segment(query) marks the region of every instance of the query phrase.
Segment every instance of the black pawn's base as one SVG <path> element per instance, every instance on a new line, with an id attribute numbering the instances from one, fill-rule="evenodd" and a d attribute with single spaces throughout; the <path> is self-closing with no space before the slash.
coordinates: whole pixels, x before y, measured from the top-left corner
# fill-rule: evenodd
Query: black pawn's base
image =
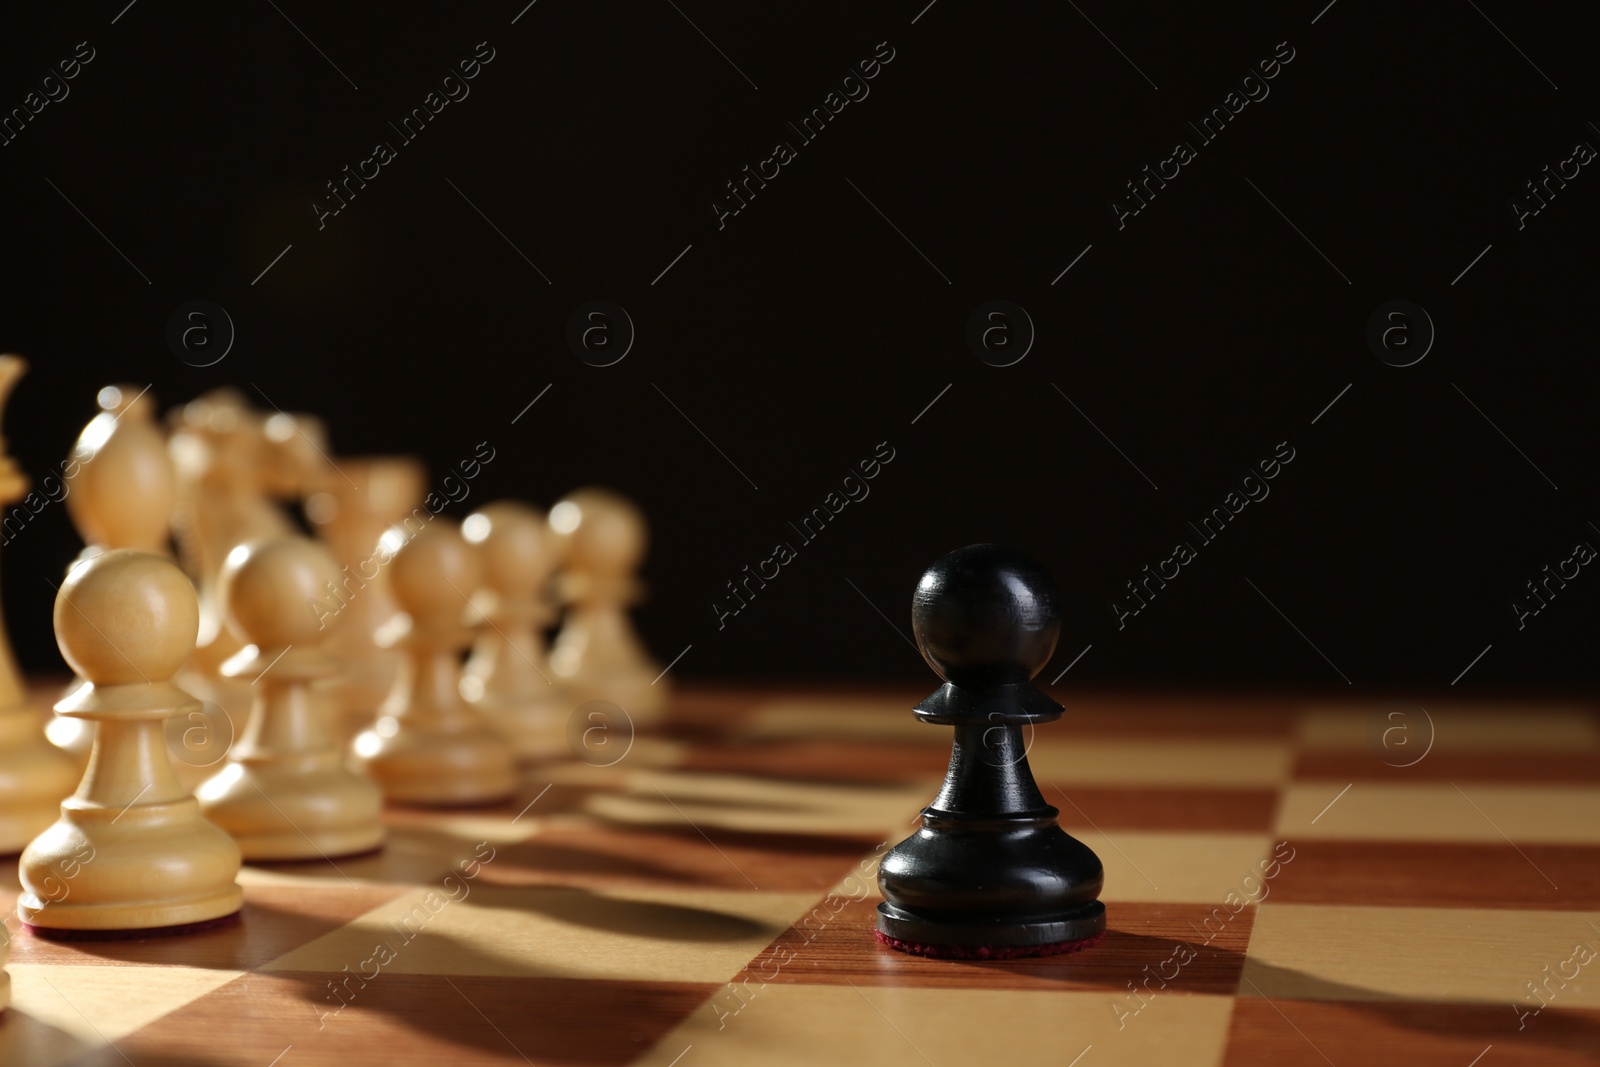
<path id="1" fill-rule="evenodd" d="M 1046 957 L 1073 953 L 1092 947 L 1103 939 L 1104 933 L 1081 941 L 1063 942 L 1025 948 L 1001 948 L 937 945 L 929 945 L 902 941 L 890 937 L 876 929 L 873 934 L 878 941 L 895 950 L 913 955 L 931 958 L 982 961 L 996 961 L 1012 959 Z"/>
<path id="2" fill-rule="evenodd" d="M 966 915 L 955 921 L 921 915 L 886 901 L 878 905 L 877 938 L 897 950 L 925 956 L 976 959 L 1018 958 L 1076 951 L 1096 943 L 1104 933 L 1106 922 L 1104 904 L 1095 900 L 1065 911 L 1024 921 L 1010 915 L 985 921 L 982 916 Z"/>

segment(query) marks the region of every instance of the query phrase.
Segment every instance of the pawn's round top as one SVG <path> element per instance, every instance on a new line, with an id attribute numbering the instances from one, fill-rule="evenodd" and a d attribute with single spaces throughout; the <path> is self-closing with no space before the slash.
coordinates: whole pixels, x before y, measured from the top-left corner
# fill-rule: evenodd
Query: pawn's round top
<path id="1" fill-rule="evenodd" d="M 568 554 L 567 565 L 575 571 L 605 574 L 622 574 L 631 571 L 643 558 L 647 542 L 647 530 L 643 515 L 632 502 L 608 490 L 595 488 L 574 491 L 552 507 L 549 518 L 550 529 L 560 538 L 564 539 Z"/>
<path id="2" fill-rule="evenodd" d="M 468 543 L 478 546 L 484 569 L 483 584 L 496 593 L 524 596 L 536 596 L 556 565 L 556 539 L 552 538 L 544 515 L 538 509 L 517 501 L 499 501 L 487 505 L 467 517 L 462 524 L 462 534 Z"/>
<path id="3" fill-rule="evenodd" d="M 194 649 L 200 617 L 194 587 L 180 569 L 167 559 L 130 549 L 118 549 L 102 553 L 75 566 L 60 587 L 54 606 L 53 619 L 58 645 L 65 659 L 78 675 L 99 686 L 164 683 L 173 677 Z"/>
<path id="4" fill-rule="evenodd" d="M 379 547 L 390 554 L 388 565 L 392 590 L 402 610 L 416 622 L 459 624 L 459 619 L 471 596 L 482 584 L 482 564 L 477 547 L 464 540 L 457 522 L 443 517 L 436 517 L 413 534 L 405 524 L 393 527 L 383 537 Z"/>
<path id="5" fill-rule="evenodd" d="M 1051 658 L 1058 639 L 1061 617 L 1056 585 L 1040 564 L 1018 552 L 989 543 L 961 548 L 939 559 L 923 574 L 914 594 L 912 609 L 914 634 L 925 660 L 945 680 L 964 689 L 1025 683 L 1033 678 Z"/>
<path id="6" fill-rule="evenodd" d="M 219 595 L 230 627 L 242 640 L 263 647 L 278 647 L 316 643 L 325 621 L 315 606 L 337 598 L 340 572 L 331 554 L 320 544 L 306 537 L 284 537 L 253 540 L 237 546 L 227 556 L 219 575 Z"/>

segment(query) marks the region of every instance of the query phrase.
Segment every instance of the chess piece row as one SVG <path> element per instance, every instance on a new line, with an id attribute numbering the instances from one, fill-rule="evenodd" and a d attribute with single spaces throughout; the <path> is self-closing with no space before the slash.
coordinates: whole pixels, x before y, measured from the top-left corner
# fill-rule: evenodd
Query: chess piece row
<path id="1" fill-rule="evenodd" d="M 347 766 L 312 704 L 311 684 L 337 670 L 308 605 L 337 572 L 330 554 L 314 541 L 294 536 L 249 542 L 231 551 L 218 577 L 218 595 L 228 627 L 246 646 L 222 665 L 222 673 L 257 688 L 247 726 L 222 768 L 190 794 L 175 777 L 166 749 L 166 721 L 197 703 L 172 680 L 194 651 L 200 620 L 199 602 L 187 577 L 166 558 L 132 549 L 113 549 L 77 563 L 59 590 L 53 619 L 60 650 L 84 682 L 56 705 L 58 714 L 94 723 L 95 741 L 81 787 L 61 804 L 60 817 L 22 852 L 18 916 L 39 929 L 76 931 L 155 930 L 215 921 L 236 912 L 242 898 L 234 879 L 241 861 L 325 858 L 369 851 L 382 843 L 381 800 L 455 804 L 504 799 L 516 786 L 512 755 L 503 735 L 460 694 L 458 654 L 475 636 L 462 621 L 463 588 L 475 587 L 482 565 L 472 544 L 449 519 L 439 519 L 394 546 L 388 563 L 401 613 L 385 631 L 386 642 L 406 649 L 405 667 L 373 727 L 355 739 L 355 766 Z"/>
<path id="2" fill-rule="evenodd" d="M 108 387 L 68 469 L 72 518 L 89 544 L 60 586 L 54 614 L 58 645 L 80 679 L 58 703 L 56 724 L 84 724 L 86 769 L 76 793 L 62 801 L 79 775 L 71 756 L 46 742 L 0 632 L 0 847 L 22 852 L 20 917 L 42 930 L 96 931 L 185 927 L 237 911 L 239 862 L 349 855 L 382 844 L 381 802 L 456 804 L 502 799 L 513 791 L 515 754 L 548 754 L 564 736 L 564 711 L 599 695 L 646 719 L 666 695 L 626 616 L 645 539 L 643 519 L 629 503 L 601 490 L 580 490 L 544 514 L 509 501 L 482 507 L 461 524 L 420 511 L 376 534 L 372 518 L 407 498 L 409 459 L 359 461 L 346 499 L 321 487 L 305 501 L 322 541 L 300 537 L 262 487 L 332 485 L 292 474 L 315 467 L 301 454 L 263 462 L 260 448 L 211 449 L 205 437 L 228 441 L 248 419 L 236 402 L 211 398 L 182 410 L 182 429 L 164 439 L 145 395 Z M 245 724 L 223 763 L 191 792 L 168 759 L 168 722 L 198 714 L 190 680 L 249 697 Z M 388 691 L 347 755 L 327 705 L 346 710 L 373 694 L 380 680 Z M 353 591 L 330 548 L 352 555 L 364 539 L 377 569 Z M 0 440 L 0 502 L 16 501 L 28 487 Z M 334 652 L 391 656 L 394 671 L 348 672 Z M 176 502 L 181 556 L 200 573 L 185 575 L 168 552 L 169 521 L 155 514 Z M 14 357 L 0 357 L 0 405 L 26 366 Z M 555 618 L 552 575 L 566 619 L 547 662 L 543 634 Z M 195 476 L 186 508 L 179 469 Z M 282 424 L 260 438 L 286 438 Z"/>

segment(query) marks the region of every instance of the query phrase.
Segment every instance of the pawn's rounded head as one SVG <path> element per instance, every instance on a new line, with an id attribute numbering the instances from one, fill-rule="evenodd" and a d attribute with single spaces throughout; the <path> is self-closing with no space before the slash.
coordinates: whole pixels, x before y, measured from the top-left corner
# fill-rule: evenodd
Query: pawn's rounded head
<path id="1" fill-rule="evenodd" d="M 912 609 L 914 634 L 925 660 L 944 680 L 965 688 L 1027 682 L 1049 661 L 1058 640 L 1061 619 L 1057 587 L 1042 566 L 1024 554 L 995 545 L 983 544 L 959 549 L 941 558 L 925 571 L 914 593 Z"/>
<path id="2" fill-rule="evenodd" d="M 634 568 L 643 557 L 647 542 L 647 529 L 642 513 L 632 502 L 608 490 L 588 487 L 571 493 L 553 506 L 549 516 L 550 529 L 564 542 L 568 553 L 567 564 L 573 570 L 589 572 L 620 573 Z"/>
<path id="3" fill-rule="evenodd" d="M 118 549 L 96 555 L 75 566 L 60 587 L 52 615 L 58 646 L 70 666 L 82 677 L 97 685 L 160 683 L 171 680 L 194 649 L 199 621 L 197 598 L 191 582 L 177 566 L 164 558 L 130 549 Z"/>
<path id="4" fill-rule="evenodd" d="M 336 609 L 345 591 L 339 588 L 340 571 L 328 549 L 306 537 L 291 536 L 255 540 L 238 545 L 229 553 L 219 574 L 218 594 L 229 626 L 240 639 L 263 648 L 311 644 L 319 640 L 330 610 Z"/>
<path id="5" fill-rule="evenodd" d="M 415 531 L 406 523 L 392 527 L 380 541 L 380 561 L 387 559 L 392 591 L 402 610 L 415 621 L 456 622 L 461 618 L 470 597 L 482 583 L 483 568 L 478 549 L 464 538 L 457 523 L 447 518 L 436 517 Z"/>
<path id="6" fill-rule="evenodd" d="M 536 594 L 555 566 L 555 539 L 551 538 L 545 515 L 537 509 L 517 501 L 498 501 L 485 506 L 463 520 L 461 528 L 463 537 L 478 548 L 484 569 L 483 584 L 498 593 L 510 593 L 528 596 Z"/>

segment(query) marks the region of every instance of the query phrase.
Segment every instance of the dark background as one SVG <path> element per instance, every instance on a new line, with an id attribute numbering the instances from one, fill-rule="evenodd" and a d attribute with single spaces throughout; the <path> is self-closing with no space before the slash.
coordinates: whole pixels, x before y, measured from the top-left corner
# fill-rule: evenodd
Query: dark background
<path id="1" fill-rule="evenodd" d="M 12 109 L 82 40 L 96 56 L 0 155 L 5 220 L 0 345 L 33 363 L 4 417 L 11 451 L 36 479 L 58 467 L 108 381 L 151 384 L 164 408 L 230 382 L 268 406 L 323 415 L 338 455 L 413 451 L 439 476 L 487 439 L 498 452 L 456 514 L 503 495 L 548 504 L 578 484 L 608 483 L 640 501 L 654 528 L 642 632 L 683 678 L 930 678 L 906 639 L 910 593 L 922 568 L 948 548 L 993 539 L 1037 555 L 1063 586 L 1067 617 L 1049 680 L 1086 649 L 1068 684 L 1423 690 L 1454 690 L 1576 691 L 1594 682 L 1600 575 L 1589 566 L 1519 632 L 1509 600 L 1583 538 L 1600 547 L 1592 319 L 1599 175 L 1591 164 L 1519 232 L 1509 201 L 1580 140 L 1600 147 L 1591 36 L 1578 5 L 1308 3 L 995 5 L 919 0 L 884 4 L 574 3 L 308 5 L 299 0 L 221 5 L 12 5 L 0 19 L 0 108 Z M 4 548 L 5 615 L 26 668 L 61 670 L 49 629 L 50 587 L 79 546 L 62 505 L 52 503 Z M 895 59 L 721 231 L 710 203 L 746 163 L 753 167 L 882 40 Z M 1439 334 L 1426 359 L 1405 369 L 1382 363 L 1364 338 L 1372 310 L 1396 297 L 1424 306 Z M 598 297 L 626 307 L 638 338 L 620 364 L 586 366 L 563 338 L 573 308 Z M 967 317 L 992 297 L 1026 307 L 1038 340 L 1017 365 L 987 366 L 966 345 Z M 168 316 L 195 298 L 225 307 L 238 333 L 226 359 L 196 370 L 167 348 Z M 1283 440 L 1297 457 L 1214 543 L 1202 548 L 1188 530 Z M 483 40 L 496 57 L 411 145 L 388 130 Z M 811 545 L 788 530 L 884 440 L 896 457 Z M 1285 40 L 1295 56 L 1211 145 L 1189 129 Z M 1200 556 L 1120 631 L 1110 600 L 1181 538 Z M 1181 138 L 1199 155 L 1120 231 L 1109 203 Z M 784 538 L 799 557 L 720 631 L 711 601 Z M 320 231 L 310 204 L 384 138 L 399 155 Z"/>

